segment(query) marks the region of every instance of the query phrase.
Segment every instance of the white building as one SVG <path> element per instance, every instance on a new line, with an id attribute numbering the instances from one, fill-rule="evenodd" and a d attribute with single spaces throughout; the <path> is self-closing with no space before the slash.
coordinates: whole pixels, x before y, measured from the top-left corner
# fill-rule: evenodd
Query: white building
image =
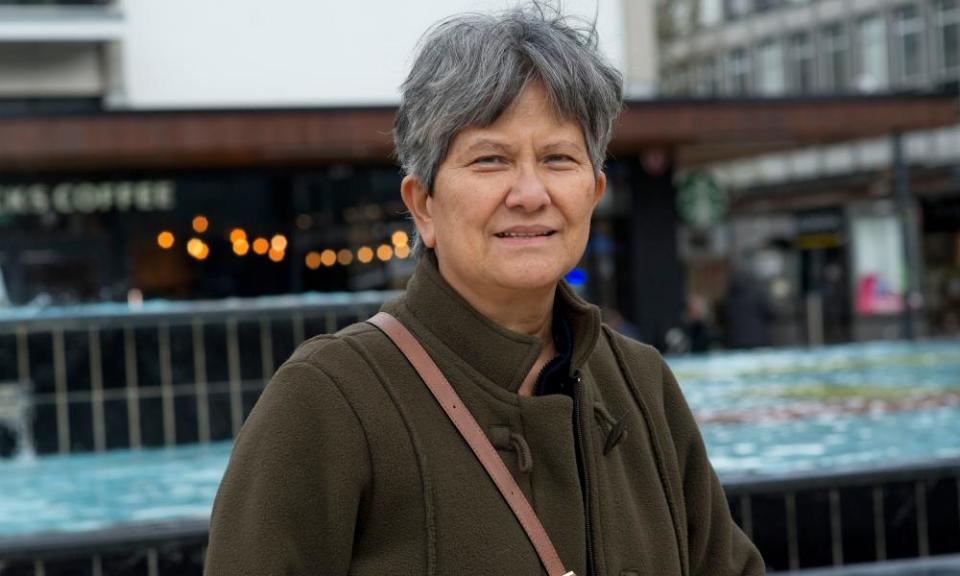
<path id="1" fill-rule="evenodd" d="M 77 0 L 57 2 L 0 0 L 0 95 L 7 109 L 59 106 L 100 106 L 113 109 L 238 108 L 396 105 L 399 85 L 407 71 L 417 41 L 430 24 L 458 12 L 498 10 L 515 4 L 505 0 L 421 0 L 415 3 L 363 0 L 351 2 L 283 0 L 266 3 L 254 0 L 234 0 L 229 5 L 213 0 Z M 649 91 L 656 58 L 643 47 L 655 47 L 651 28 L 643 36 L 633 35 L 628 45 L 624 19 L 625 10 L 634 15 L 640 9 L 652 10 L 652 1 L 628 2 L 621 0 L 569 0 L 563 3 L 566 12 L 597 23 L 602 50 L 615 65 L 627 69 L 630 84 Z"/>

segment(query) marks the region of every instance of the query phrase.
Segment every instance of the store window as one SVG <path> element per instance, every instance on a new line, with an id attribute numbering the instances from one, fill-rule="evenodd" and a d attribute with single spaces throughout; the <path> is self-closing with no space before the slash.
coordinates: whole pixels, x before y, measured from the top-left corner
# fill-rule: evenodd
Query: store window
<path id="1" fill-rule="evenodd" d="M 923 60 L 923 21 L 919 7 L 914 5 L 905 7 L 896 11 L 894 15 L 893 34 L 893 43 L 896 80 L 902 84 L 911 84 L 922 80 L 924 71 Z"/>
<path id="2" fill-rule="evenodd" d="M 780 96 L 786 91 L 786 81 L 784 67 L 784 56 L 783 45 L 778 41 L 768 41 L 761 45 L 758 52 L 758 90 L 761 95 L 768 96 Z"/>
<path id="3" fill-rule="evenodd" d="M 800 32 L 790 36 L 788 53 L 789 65 L 790 88 L 792 92 L 800 94 L 808 94 L 814 90 L 814 51 L 809 32 Z"/>
<path id="4" fill-rule="evenodd" d="M 750 69 L 747 51 L 742 48 L 738 48 L 731 51 L 728 56 L 728 61 L 727 72 L 728 92 L 734 95 L 742 96 L 747 94 L 750 86 Z"/>
<path id="5" fill-rule="evenodd" d="M 823 46 L 822 59 L 822 86 L 826 92 L 842 92 L 847 89 L 849 74 L 849 45 L 847 32 L 844 26 L 840 24 L 835 24 L 824 29 L 822 35 Z"/>
<path id="6" fill-rule="evenodd" d="M 937 6 L 937 16 L 936 20 L 938 49 L 939 54 L 938 63 L 938 71 L 940 75 L 955 79 L 960 75 L 960 0 L 941 0 Z"/>
<path id="7" fill-rule="evenodd" d="M 857 30 L 858 50 L 856 87 L 859 91 L 869 93 L 884 90 L 889 87 L 889 67 L 887 49 L 887 37 L 886 24 L 883 16 L 877 15 L 862 20 L 858 23 Z"/>

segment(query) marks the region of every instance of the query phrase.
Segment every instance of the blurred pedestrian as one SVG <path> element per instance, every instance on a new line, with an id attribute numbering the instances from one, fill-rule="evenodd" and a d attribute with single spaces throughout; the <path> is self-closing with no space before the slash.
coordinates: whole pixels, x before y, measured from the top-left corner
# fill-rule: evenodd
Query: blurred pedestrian
<path id="1" fill-rule="evenodd" d="M 419 234 L 419 263 L 404 295 L 384 306 L 385 315 L 306 342 L 277 372 L 241 431 L 214 506 L 206 568 L 207 575 L 326 574 L 378 575 L 559 574 L 754 575 L 764 572 L 758 552 L 731 520 L 724 493 L 710 465 L 696 425 L 667 366 L 654 350 L 602 326 L 598 308 L 583 301 L 561 278 L 580 261 L 588 239 L 591 216 L 607 185 L 602 165 L 614 121 L 621 108 L 622 76 L 599 56 L 595 29 L 563 17 L 545 5 L 534 4 L 495 15 L 464 15 L 439 23 L 426 37 L 403 88 L 393 136 L 406 175 L 400 192 Z M 454 392 L 435 400 L 425 383 L 442 387 L 444 375 Z M 400 352 L 397 345 L 425 348 L 426 354 Z M 469 418 L 462 435 L 451 423 Z"/>
<path id="2" fill-rule="evenodd" d="M 728 286 L 725 304 L 726 344 L 729 348 L 746 349 L 769 346 L 769 337 L 768 326 L 773 319 L 772 308 L 762 283 L 751 273 L 744 269 L 737 269 L 732 274 Z"/>
<path id="3" fill-rule="evenodd" d="M 693 293 L 688 295 L 684 321 L 684 329 L 689 345 L 689 352 L 694 353 L 701 353 L 709 351 L 713 345 L 714 334 L 708 301 L 700 294 Z"/>

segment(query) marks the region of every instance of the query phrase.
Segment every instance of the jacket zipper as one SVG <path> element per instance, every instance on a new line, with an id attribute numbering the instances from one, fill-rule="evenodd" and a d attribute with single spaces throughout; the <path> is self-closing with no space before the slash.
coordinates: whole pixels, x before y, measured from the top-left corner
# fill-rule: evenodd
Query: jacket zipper
<path id="1" fill-rule="evenodd" d="M 575 374 L 576 386 L 574 393 L 574 422 L 577 445 L 578 464 L 579 468 L 584 506 L 585 523 L 587 576 L 595 574 L 590 498 L 589 483 L 589 473 L 586 458 L 581 405 L 583 400 L 582 377 L 578 370 Z"/>

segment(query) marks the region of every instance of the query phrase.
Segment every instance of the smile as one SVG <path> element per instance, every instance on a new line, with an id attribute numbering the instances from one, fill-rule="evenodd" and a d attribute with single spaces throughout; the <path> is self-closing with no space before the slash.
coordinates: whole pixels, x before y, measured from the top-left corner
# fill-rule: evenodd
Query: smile
<path id="1" fill-rule="evenodd" d="M 545 237 L 553 235 L 556 231 L 535 232 L 528 233 L 524 232 L 503 232 L 495 234 L 496 237 L 501 238 L 528 238 Z"/>

